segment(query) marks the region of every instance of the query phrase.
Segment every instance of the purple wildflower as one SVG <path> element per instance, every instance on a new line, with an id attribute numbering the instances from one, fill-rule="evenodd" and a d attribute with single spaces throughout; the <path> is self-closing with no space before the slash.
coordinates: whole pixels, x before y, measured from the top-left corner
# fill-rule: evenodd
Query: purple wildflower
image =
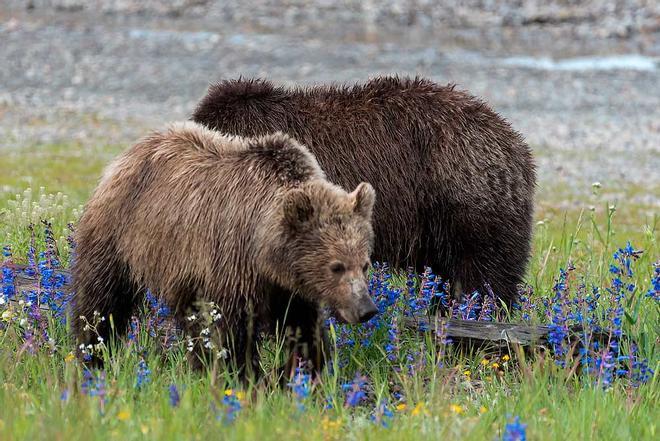
<path id="1" fill-rule="evenodd" d="M 546 308 L 551 320 L 550 330 L 548 334 L 548 341 L 551 345 L 556 363 L 561 366 L 565 365 L 565 357 L 568 351 L 568 327 L 569 301 L 568 296 L 569 292 L 568 279 L 570 272 L 575 268 L 571 265 L 569 265 L 568 271 L 560 269 L 560 275 L 553 288 L 554 296 L 550 302 L 544 301 Z"/>
<path id="2" fill-rule="evenodd" d="M 524 291 L 520 294 L 519 299 L 520 299 L 519 303 L 514 304 L 514 309 L 521 309 L 521 316 L 522 320 L 527 321 L 531 321 L 533 311 L 536 309 L 537 305 L 532 301 L 533 295 L 533 289 L 531 286 L 527 286 Z"/>
<path id="3" fill-rule="evenodd" d="M 438 349 L 436 356 L 437 361 L 436 363 L 438 368 L 444 367 L 444 360 L 446 352 L 447 346 L 451 344 L 452 342 L 447 333 L 447 321 L 443 320 L 439 320 L 437 323 L 436 330 L 435 334 L 436 342 Z"/>
<path id="4" fill-rule="evenodd" d="M 143 356 L 141 356 L 137 368 L 136 381 L 135 388 L 139 389 L 150 382 L 151 371 L 148 367 L 146 362 Z"/>
<path id="5" fill-rule="evenodd" d="M 632 345 L 630 352 L 630 375 L 633 387 L 638 387 L 642 384 L 647 383 L 651 379 L 654 374 L 654 370 L 649 367 L 648 359 L 640 359 L 637 355 L 637 349 L 636 345 Z"/>
<path id="6" fill-rule="evenodd" d="M 298 410 L 302 412 L 305 408 L 304 401 L 309 397 L 311 390 L 311 376 L 304 367 L 301 360 L 295 370 L 295 374 L 293 380 L 288 385 L 292 390 L 297 403 Z"/>
<path id="7" fill-rule="evenodd" d="M 358 371 L 352 381 L 352 382 L 343 384 L 342 389 L 346 392 L 346 396 L 345 407 L 354 407 L 360 404 L 364 400 L 366 399 L 366 393 L 363 389 L 367 382 L 368 381 L 366 376 L 362 376 Z"/>
<path id="8" fill-rule="evenodd" d="M 391 421 L 394 416 L 392 410 L 388 407 L 387 401 L 383 400 L 378 405 L 375 409 L 371 416 L 371 420 L 376 424 L 385 428 L 389 428 Z"/>
<path id="9" fill-rule="evenodd" d="M 221 412 L 218 413 L 217 418 L 222 421 L 226 424 L 230 424 L 234 422 L 240 412 L 242 408 L 239 398 L 233 390 L 229 389 L 225 391 L 225 393 L 222 402 L 223 407 Z M 212 406 L 215 410 L 215 406 L 212 402 Z"/>
<path id="10" fill-rule="evenodd" d="M 11 246 L 4 246 L 2 253 L 4 257 L 2 267 L 2 290 L 0 293 L 0 306 L 3 306 L 6 302 L 14 297 L 16 292 L 15 280 L 16 274 L 13 267 Z"/>
<path id="11" fill-rule="evenodd" d="M 454 311 L 455 318 L 459 318 L 463 320 L 478 320 L 478 314 L 481 308 L 481 296 L 478 291 L 474 291 L 468 298 L 462 301 Z"/>
<path id="12" fill-rule="evenodd" d="M 660 302 L 660 261 L 654 263 L 654 275 L 651 281 L 651 287 L 647 290 L 646 296 L 656 301 L 656 302 Z"/>
<path id="13" fill-rule="evenodd" d="M 390 362 L 396 361 L 400 352 L 400 340 L 397 317 L 393 315 L 390 325 L 387 330 L 388 340 L 384 347 L 387 357 Z"/>
<path id="14" fill-rule="evenodd" d="M 495 310 L 495 295 L 490 285 L 489 284 L 485 284 L 486 295 L 484 297 L 483 302 L 481 306 L 480 312 L 477 320 L 482 321 L 492 321 Z"/>
<path id="15" fill-rule="evenodd" d="M 105 371 L 95 371 L 93 372 L 89 369 L 85 368 L 83 371 L 83 380 L 81 384 L 81 390 L 83 394 L 92 397 L 98 397 L 101 411 L 103 413 L 106 402 L 107 402 L 106 375 Z"/>
<path id="16" fill-rule="evenodd" d="M 180 403 L 180 394 L 178 389 L 176 385 L 175 384 L 171 384 L 168 389 L 169 391 L 169 402 L 171 407 L 178 407 Z"/>

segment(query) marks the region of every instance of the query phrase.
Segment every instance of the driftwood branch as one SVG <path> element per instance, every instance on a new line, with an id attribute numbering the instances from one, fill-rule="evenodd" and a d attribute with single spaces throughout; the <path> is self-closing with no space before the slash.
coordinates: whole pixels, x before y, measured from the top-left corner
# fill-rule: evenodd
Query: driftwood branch
<path id="1" fill-rule="evenodd" d="M 464 320 L 452 318 L 434 317 L 415 317 L 406 320 L 406 328 L 415 329 L 422 333 L 431 333 L 448 337 L 455 341 L 470 342 L 479 344 L 488 342 L 498 345 L 505 346 L 511 344 L 517 344 L 525 346 L 546 345 L 550 326 L 537 326 L 486 321 Z"/>
<path id="2" fill-rule="evenodd" d="M 405 319 L 404 326 L 409 329 L 416 330 L 423 334 L 430 333 L 437 335 L 441 334 L 458 343 L 476 346 L 489 346 L 504 349 L 512 345 L 516 345 L 536 347 L 545 347 L 549 345 L 548 337 L 551 330 L 550 326 L 505 323 L 499 322 L 464 320 L 451 318 L 419 316 Z M 25 265 L 11 265 L 16 271 L 15 283 L 17 292 L 24 290 L 35 289 L 36 280 L 24 274 Z M 603 342 L 608 340 L 609 336 L 608 332 L 590 333 L 590 339 Z M 578 327 L 571 327 L 570 332 L 571 338 L 576 341 L 582 330 Z M 65 275 L 69 283 L 71 279 L 69 270 L 61 269 L 56 272 Z M 62 288 L 66 291 L 70 287 L 66 285 Z"/>

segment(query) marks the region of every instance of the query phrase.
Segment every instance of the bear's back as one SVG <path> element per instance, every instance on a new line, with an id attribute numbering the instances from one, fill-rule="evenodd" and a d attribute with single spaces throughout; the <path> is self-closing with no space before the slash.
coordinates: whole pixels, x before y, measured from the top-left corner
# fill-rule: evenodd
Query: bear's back
<path id="1" fill-rule="evenodd" d="M 229 137 L 207 129 L 195 123 L 187 122 L 173 125 L 165 132 L 153 134 L 126 151 L 106 172 L 97 190 L 85 209 L 82 222 L 83 228 L 93 227 L 115 237 L 117 249 L 132 270 L 134 278 L 155 289 L 172 286 L 174 278 L 211 279 L 214 269 L 233 263 L 249 260 L 251 240 L 259 226 L 258 222 L 270 212 L 285 188 L 297 186 L 310 179 L 324 178 L 315 160 L 305 148 L 288 136 L 277 134 L 256 138 Z"/>

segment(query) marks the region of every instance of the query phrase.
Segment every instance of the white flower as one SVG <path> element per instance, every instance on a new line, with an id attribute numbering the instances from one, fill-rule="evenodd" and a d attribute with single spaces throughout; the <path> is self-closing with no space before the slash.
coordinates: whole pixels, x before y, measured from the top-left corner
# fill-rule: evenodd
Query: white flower
<path id="1" fill-rule="evenodd" d="M 193 321 L 197 319 L 196 315 L 194 314 L 188 317 L 187 318 L 188 321 Z"/>
<path id="2" fill-rule="evenodd" d="M 97 339 L 99 343 L 103 343 L 104 339 L 100 336 L 98 336 Z"/>

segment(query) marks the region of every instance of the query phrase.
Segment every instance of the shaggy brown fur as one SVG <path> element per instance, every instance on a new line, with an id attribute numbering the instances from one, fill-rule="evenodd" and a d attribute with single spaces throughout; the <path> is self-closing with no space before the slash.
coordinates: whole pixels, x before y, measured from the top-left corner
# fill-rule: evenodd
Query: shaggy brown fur
<path id="1" fill-rule="evenodd" d="M 198 301 L 215 302 L 221 311 L 220 334 L 232 337 L 221 344 L 232 344 L 230 350 L 239 369 L 249 360 L 256 371 L 257 332 L 251 333 L 249 323 L 256 323 L 260 330 L 282 329 L 285 314 L 289 331 L 298 330 L 301 339 L 291 348 L 295 356 L 305 351 L 319 369 L 323 364 L 324 331 L 318 326 L 320 305 L 330 305 L 342 319 L 352 323 L 368 319 L 377 311 L 367 292 L 366 275 L 373 238 L 371 219 L 375 193 L 369 184 L 361 184 L 350 194 L 328 182 L 311 153 L 286 135 L 277 134 L 256 138 L 227 137 L 195 123 L 189 122 L 171 126 L 168 131 L 151 135 L 125 152 L 109 167 L 85 209 L 76 232 L 77 254 L 74 268 L 75 316 L 91 318 L 95 310 L 107 318 L 112 314 L 116 330 L 123 334 L 130 316 L 146 288 L 161 295 L 174 308 L 180 321 Z M 75 321 L 75 333 L 85 345 L 96 339 L 80 319 Z M 108 325 L 98 329 L 102 337 L 108 338 Z"/>
<path id="2" fill-rule="evenodd" d="M 501 117 L 480 100 L 451 86 L 443 87 L 423 79 L 383 77 L 352 87 L 327 86 L 289 89 L 261 80 L 240 80 L 225 81 L 211 87 L 194 112 L 193 120 L 225 133 L 252 136 L 278 131 L 289 134 L 308 146 L 331 181 L 350 188 L 363 179 L 370 182 L 379 194 L 374 213 L 375 244 L 373 257 L 401 268 L 411 265 L 421 270 L 424 265 L 430 266 L 440 275 L 451 280 L 456 291 L 472 292 L 488 283 L 501 298 L 510 304 L 516 297 L 518 284 L 524 275 L 530 251 L 535 180 L 535 167 L 531 153 L 521 136 Z"/>

